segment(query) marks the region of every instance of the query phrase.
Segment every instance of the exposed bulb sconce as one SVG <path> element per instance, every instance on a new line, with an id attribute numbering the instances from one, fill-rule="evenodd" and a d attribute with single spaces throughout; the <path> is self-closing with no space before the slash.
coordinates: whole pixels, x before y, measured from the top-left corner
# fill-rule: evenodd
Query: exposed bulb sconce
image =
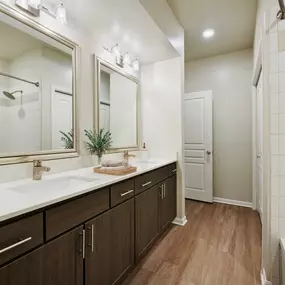
<path id="1" fill-rule="evenodd" d="M 140 67 L 140 64 L 138 59 L 135 59 L 132 63 L 132 67 L 135 71 L 139 71 Z"/>
<path id="2" fill-rule="evenodd" d="M 116 44 L 116 45 L 112 47 L 111 52 L 113 56 L 120 56 L 120 49 L 118 44 Z"/>
<path id="3" fill-rule="evenodd" d="M 131 65 L 131 59 L 129 53 L 128 52 L 124 54 L 124 64 L 127 65 Z"/>
<path id="4" fill-rule="evenodd" d="M 49 7 L 44 4 L 41 5 L 41 10 L 45 12 L 51 16 L 56 19 L 62 24 L 67 24 L 67 12 L 65 7 L 64 6 L 63 2 L 60 2 L 59 5 L 57 5 L 56 9 Z"/>
<path id="5" fill-rule="evenodd" d="M 140 64 L 137 58 L 133 62 L 132 59 L 133 57 L 127 52 L 122 56 L 120 53 L 120 49 L 118 44 L 116 44 L 110 49 L 103 47 L 104 49 L 105 50 L 109 52 L 115 58 L 116 62 L 117 65 L 123 68 L 126 64 L 127 65 L 133 68 L 133 70 L 138 71 L 140 68 Z"/>
<path id="6" fill-rule="evenodd" d="M 16 0 L 15 3 L 16 7 L 17 6 L 26 12 L 36 17 L 39 17 L 40 13 L 40 5 L 37 0 Z"/>
<path id="7" fill-rule="evenodd" d="M 58 6 L 56 12 L 56 19 L 62 24 L 67 24 L 67 13 L 63 3 L 61 2 Z"/>

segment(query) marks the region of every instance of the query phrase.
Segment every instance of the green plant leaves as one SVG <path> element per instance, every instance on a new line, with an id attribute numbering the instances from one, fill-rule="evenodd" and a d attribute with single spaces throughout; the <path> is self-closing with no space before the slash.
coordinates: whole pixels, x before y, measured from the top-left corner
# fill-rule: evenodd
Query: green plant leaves
<path id="1" fill-rule="evenodd" d="M 74 148 L 73 139 L 73 130 L 72 130 L 67 133 L 66 133 L 62 131 L 59 132 L 64 136 L 61 137 L 61 141 L 64 142 L 65 148 L 66 149 L 72 149 Z"/>
<path id="2" fill-rule="evenodd" d="M 106 151 L 111 147 L 112 141 L 111 134 L 109 131 L 105 132 L 104 133 L 104 129 L 100 129 L 98 133 L 94 131 L 90 130 L 84 130 L 85 136 L 89 139 L 87 140 L 89 141 L 85 142 L 85 146 L 88 152 L 92 154 L 96 154 L 100 159 Z"/>

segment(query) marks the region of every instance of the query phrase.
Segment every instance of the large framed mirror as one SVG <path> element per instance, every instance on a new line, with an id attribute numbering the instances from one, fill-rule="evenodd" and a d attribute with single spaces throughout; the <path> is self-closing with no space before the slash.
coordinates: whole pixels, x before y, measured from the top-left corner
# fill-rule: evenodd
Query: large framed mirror
<path id="1" fill-rule="evenodd" d="M 71 41 L 53 32 L 4 4 L 0 4 L 0 32 L 1 36 L 0 55 L 0 164 L 26 162 L 36 159 L 50 159 L 77 156 L 76 100 L 77 90 L 78 46 Z"/>
<path id="2" fill-rule="evenodd" d="M 139 82 L 135 77 L 131 76 L 115 66 L 98 57 L 95 56 L 96 76 L 95 115 L 95 124 L 97 130 L 102 129 L 111 133 L 113 142 L 110 151 L 112 152 L 139 148 Z"/>

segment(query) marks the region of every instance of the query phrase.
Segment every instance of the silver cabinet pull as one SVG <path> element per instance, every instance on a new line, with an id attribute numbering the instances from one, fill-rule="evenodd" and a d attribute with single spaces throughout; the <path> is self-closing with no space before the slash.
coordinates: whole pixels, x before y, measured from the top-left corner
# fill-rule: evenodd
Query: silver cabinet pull
<path id="1" fill-rule="evenodd" d="M 85 259 L 85 247 L 86 239 L 85 230 L 82 230 L 82 233 L 79 234 L 82 236 L 82 250 L 79 251 L 82 252 L 82 258 Z"/>
<path id="2" fill-rule="evenodd" d="M 133 190 L 131 190 L 124 193 L 121 193 L 120 196 L 123 197 L 135 191 Z"/>
<path id="3" fill-rule="evenodd" d="M 173 173 L 176 173 L 177 171 L 177 169 L 172 170 Z"/>
<path id="4" fill-rule="evenodd" d="M 143 187 L 150 185 L 152 182 L 153 181 L 150 181 L 146 183 L 141 185 Z"/>
<path id="5" fill-rule="evenodd" d="M 159 186 L 161 190 L 160 192 L 160 196 L 163 200 L 163 184 Z"/>
<path id="6" fill-rule="evenodd" d="M 30 238 L 27 238 L 16 243 L 12 245 L 1 250 L 0 249 L 0 254 L 1 254 L 10 250 L 23 244 L 28 242 L 28 241 L 32 240 L 32 237 L 28 237 Z"/>
<path id="7" fill-rule="evenodd" d="M 165 184 L 164 182 L 163 187 L 163 199 L 166 197 Z"/>
<path id="8" fill-rule="evenodd" d="M 88 227 L 89 230 L 91 230 L 91 244 L 89 244 L 87 245 L 91 247 L 91 252 L 94 252 L 94 226 L 92 223 L 91 227 Z"/>

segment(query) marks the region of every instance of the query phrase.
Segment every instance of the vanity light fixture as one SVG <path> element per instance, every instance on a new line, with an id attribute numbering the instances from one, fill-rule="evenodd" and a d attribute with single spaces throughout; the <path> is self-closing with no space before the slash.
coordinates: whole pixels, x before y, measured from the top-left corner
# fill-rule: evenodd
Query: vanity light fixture
<path id="1" fill-rule="evenodd" d="M 104 50 L 109 52 L 115 58 L 116 62 L 116 64 L 122 68 L 126 65 L 127 65 L 133 68 L 133 70 L 138 71 L 140 68 L 140 64 L 138 60 L 139 59 L 132 60 L 133 57 L 127 52 L 122 56 L 120 53 L 120 49 L 118 44 L 116 44 L 110 49 L 106 47 L 102 46 Z"/>
<path id="2" fill-rule="evenodd" d="M 112 47 L 111 52 L 113 55 L 114 56 L 120 56 L 120 49 L 118 44 L 116 44 L 116 45 Z"/>
<path id="3" fill-rule="evenodd" d="M 135 71 L 139 71 L 140 67 L 140 64 L 138 59 L 135 59 L 132 63 L 132 67 Z"/>
<path id="4" fill-rule="evenodd" d="M 36 17 L 39 17 L 40 13 L 40 5 L 36 2 L 38 1 L 32 0 L 16 0 L 15 3 L 16 7 L 17 6 L 26 12 L 27 12 L 32 15 Z"/>
<path id="5" fill-rule="evenodd" d="M 131 65 L 131 58 L 129 53 L 128 52 L 124 54 L 124 64 L 127 65 Z"/>
<path id="6" fill-rule="evenodd" d="M 56 19 L 62 24 L 67 24 L 67 13 L 63 3 L 61 2 L 58 6 L 56 12 Z"/>
<path id="7" fill-rule="evenodd" d="M 44 4 L 41 5 L 41 10 L 45 12 L 49 15 L 56 19 L 62 24 L 67 24 L 67 12 L 65 7 L 64 6 L 63 2 L 60 2 L 59 6 L 58 4 L 56 10 L 54 11 L 49 7 Z"/>

